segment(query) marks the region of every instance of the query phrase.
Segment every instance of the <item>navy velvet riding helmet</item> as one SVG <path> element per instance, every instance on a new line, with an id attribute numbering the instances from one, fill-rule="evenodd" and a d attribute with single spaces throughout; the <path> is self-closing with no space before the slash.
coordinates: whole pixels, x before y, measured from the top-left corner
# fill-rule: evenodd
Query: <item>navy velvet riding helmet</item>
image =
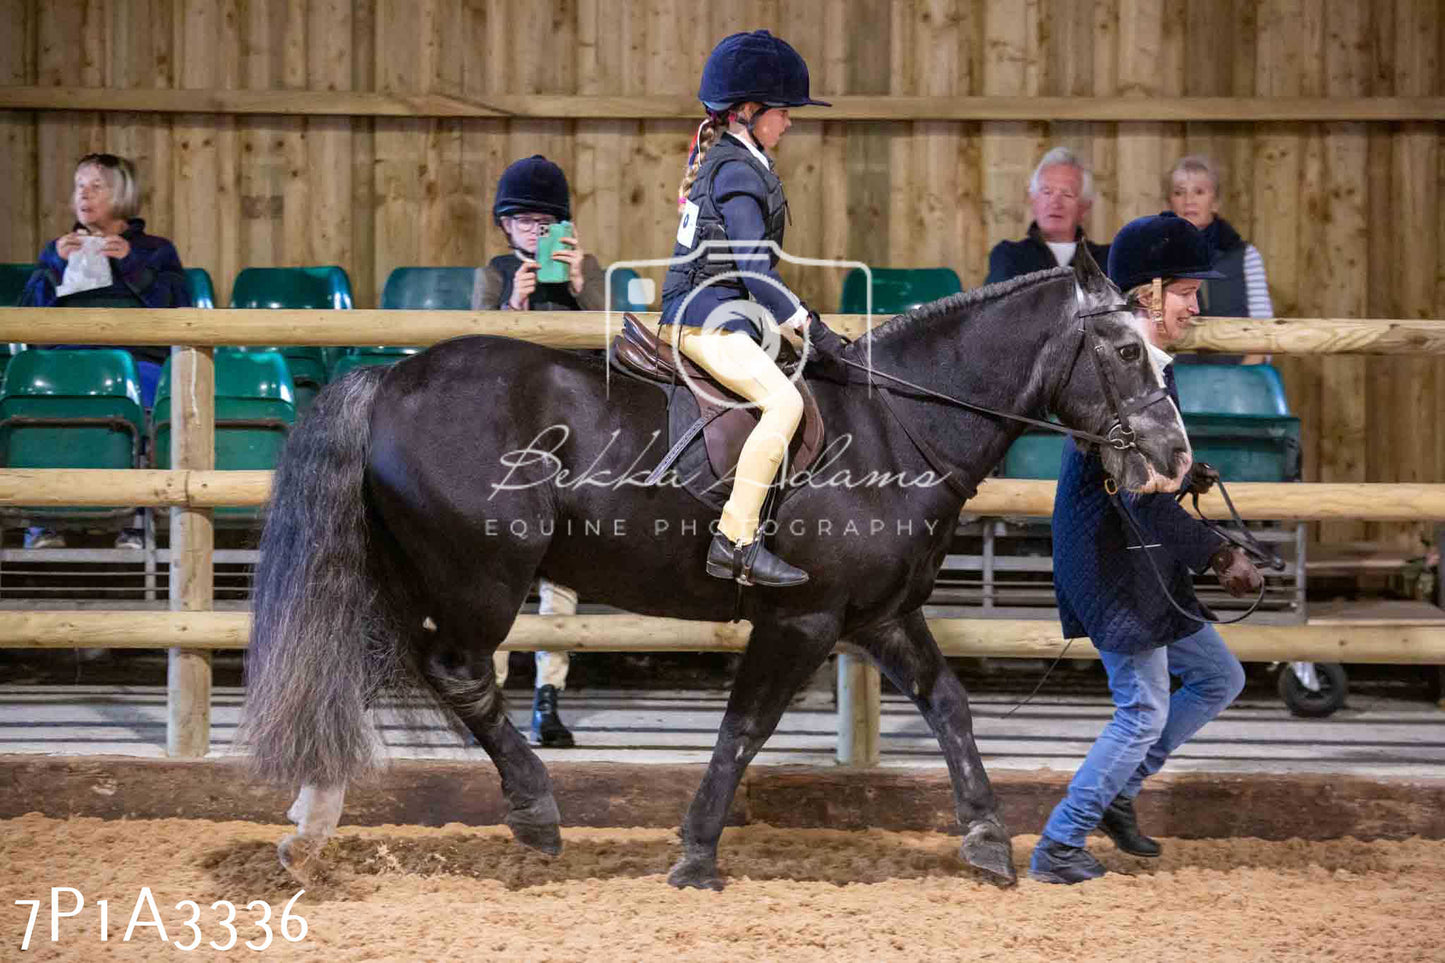
<path id="1" fill-rule="evenodd" d="M 737 104 L 752 101 L 768 107 L 832 106 L 826 102 L 810 98 L 809 75 L 805 61 L 792 46 L 763 29 L 749 33 L 738 33 L 727 37 L 716 45 L 705 64 L 698 97 L 710 111 L 723 111 Z"/>
<path id="2" fill-rule="evenodd" d="M 1139 285 L 1149 283 L 1155 278 L 1221 279 L 1224 275 L 1213 269 L 1211 249 L 1203 234 L 1189 222 L 1168 210 L 1158 215 L 1139 218 L 1128 223 L 1117 233 L 1109 248 L 1107 276 L 1124 293 Z"/>
<path id="3" fill-rule="evenodd" d="M 498 181 L 493 210 L 494 220 L 499 222 L 501 217 L 524 212 L 533 212 L 553 215 L 560 220 L 570 220 L 571 216 L 569 187 L 564 173 L 558 165 L 539 154 L 515 162 L 508 166 Z"/>

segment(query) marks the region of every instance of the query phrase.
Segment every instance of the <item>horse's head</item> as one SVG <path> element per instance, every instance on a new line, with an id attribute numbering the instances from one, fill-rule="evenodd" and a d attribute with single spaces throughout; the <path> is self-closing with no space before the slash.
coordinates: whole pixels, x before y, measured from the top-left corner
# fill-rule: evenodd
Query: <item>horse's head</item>
<path id="1" fill-rule="evenodd" d="M 1179 411 L 1165 392 L 1163 372 L 1119 290 L 1102 274 L 1084 245 L 1080 243 L 1074 264 L 1078 285 L 1078 309 L 1074 319 L 1055 339 L 1054 363 L 1062 362 L 1052 407 L 1054 413 L 1069 427 L 1109 438 L 1098 446 L 1105 471 L 1124 489 L 1139 492 L 1175 491 L 1191 468 L 1192 454 Z"/>

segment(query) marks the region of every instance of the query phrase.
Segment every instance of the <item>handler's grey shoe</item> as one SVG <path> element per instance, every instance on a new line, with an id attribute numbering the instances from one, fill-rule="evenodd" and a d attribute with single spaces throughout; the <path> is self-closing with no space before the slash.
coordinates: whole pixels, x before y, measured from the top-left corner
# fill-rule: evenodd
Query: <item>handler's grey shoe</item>
<path id="1" fill-rule="evenodd" d="M 1041 882 L 1061 884 L 1074 884 L 1101 877 L 1106 873 L 1105 867 L 1084 848 L 1065 845 L 1042 835 L 1032 855 L 1028 875 L 1032 878 Z"/>

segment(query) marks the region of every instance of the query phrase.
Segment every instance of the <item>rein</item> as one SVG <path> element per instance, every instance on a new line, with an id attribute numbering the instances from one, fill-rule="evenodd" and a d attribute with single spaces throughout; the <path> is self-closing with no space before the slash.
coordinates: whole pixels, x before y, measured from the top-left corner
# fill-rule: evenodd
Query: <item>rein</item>
<path id="1" fill-rule="evenodd" d="M 1107 445 L 1122 452 L 1137 448 L 1137 434 L 1128 421 L 1130 416 L 1169 397 L 1164 387 L 1156 388 L 1129 403 L 1122 401 L 1102 359 L 1106 344 L 1096 336 L 1090 353 L 1097 376 L 1115 420 L 1105 435 L 1069 428 L 1058 424 L 969 402 L 846 358 L 835 359 L 850 368 L 863 372 L 870 386 L 877 376 L 924 396 L 991 417 L 1013 421 L 1098 445 Z M 1267 587 L 1262 584 L 1258 597 L 1242 615 L 1228 619 L 1212 619 L 1188 611 L 1175 600 L 1149 547 L 1147 538 L 1111 479 L 1106 479 L 1106 492 L 1136 538 L 1165 597 L 1178 613 L 1195 622 L 1225 625 L 1240 622 L 1252 615 L 1263 602 Z M 1280 571 L 1286 564 L 1248 532 L 1221 479 L 1216 479 L 1233 521 L 1239 528 L 1237 533 L 1208 518 L 1199 510 L 1198 493 L 1193 493 L 1194 508 L 1203 524 L 1230 544 L 1243 549 L 1256 563 Z M 879 396 L 913 443 L 936 469 L 947 470 L 947 464 L 929 444 L 915 434 L 889 404 L 885 386 L 877 385 L 884 393 Z M 1092 332 L 1081 323 L 1079 347 L 1074 356 L 1074 362 Z M 1114 308 L 1077 315 L 1080 319 L 1112 313 Z M 969 496 L 958 486 L 951 486 L 955 492 Z M 1175 501 L 1183 500 L 1184 493 L 1179 493 Z M 944 477 L 953 477 L 951 468 Z M 1033 694 L 1016 708 L 1026 704 Z"/>

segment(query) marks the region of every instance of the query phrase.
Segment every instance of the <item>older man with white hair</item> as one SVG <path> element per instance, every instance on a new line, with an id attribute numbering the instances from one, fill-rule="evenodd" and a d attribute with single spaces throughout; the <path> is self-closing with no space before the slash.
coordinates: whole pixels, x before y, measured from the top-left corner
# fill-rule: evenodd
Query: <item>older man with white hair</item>
<path id="1" fill-rule="evenodd" d="M 990 253 L 987 284 L 1058 266 L 1066 266 L 1073 262 L 1079 244 L 1086 244 L 1095 261 L 1102 266 L 1108 263 L 1108 245 L 1095 244 L 1086 239 L 1082 225 L 1093 200 L 1093 175 L 1075 153 L 1065 147 L 1055 147 L 1044 155 L 1030 178 L 1028 194 L 1033 217 L 1025 238 L 1018 241 L 1001 241 Z"/>

